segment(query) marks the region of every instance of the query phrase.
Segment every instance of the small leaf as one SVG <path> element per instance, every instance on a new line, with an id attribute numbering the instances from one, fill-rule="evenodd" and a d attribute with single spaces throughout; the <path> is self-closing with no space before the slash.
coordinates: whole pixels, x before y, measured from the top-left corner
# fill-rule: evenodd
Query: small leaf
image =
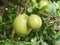
<path id="1" fill-rule="evenodd" d="M 32 7 L 34 8 L 32 9 L 37 8 L 38 8 L 38 3 L 34 3 Z"/>
<path id="2" fill-rule="evenodd" d="M 28 12 L 32 12 L 33 11 L 32 7 L 30 7 L 27 9 Z"/>

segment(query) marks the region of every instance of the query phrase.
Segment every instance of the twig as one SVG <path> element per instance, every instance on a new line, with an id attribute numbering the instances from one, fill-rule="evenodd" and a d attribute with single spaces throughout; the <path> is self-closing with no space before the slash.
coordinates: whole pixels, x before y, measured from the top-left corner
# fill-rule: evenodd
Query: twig
<path id="1" fill-rule="evenodd" d="M 50 15 L 40 11 L 38 13 L 42 14 L 44 16 L 49 17 Z"/>
<path id="2" fill-rule="evenodd" d="M 0 44 L 2 42 L 6 42 L 4 40 L 0 40 Z"/>
<path id="3" fill-rule="evenodd" d="M 13 27 L 11 35 L 11 40 L 13 38 L 15 33 L 14 29 Z M 16 15 L 18 16 L 20 10 L 19 9 L 19 5 L 17 5 L 17 6 L 16 10 L 17 8 Z"/>
<path id="4" fill-rule="evenodd" d="M 41 11 L 36 11 L 36 13 L 40 14 L 47 17 L 54 18 L 56 18 L 51 15 L 46 13 L 45 13 Z"/>
<path id="5" fill-rule="evenodd" d="M 16 14 L 18 17 L 19 11 L 19 6 L 17 4 L 17 9 Z"/>
<path id="6" fill-rule="evenodd" d="M 59 25 L 53 29 L 56 31 L 60 31 L 60 19 L 59 18 L 53 21 L 50 21 L 49 24 L 49 26 L 54 26 L 55 22 L 56 23 Z"/>
<path id="7" fill-rule="evenodd" d="M 26 10 L 30 1 L 31 0 L 26 0 L 26 3 L 24 9 L 25 14 L 26 12 Z"/>
<path id="8" fill-rule="evenodd" d="M 20 14 L 23 12 L 24 8 L 23 7 L 19 13 Z"/>
<path id="9" fill-rule="evenodd" d="M 54 23 L 55 22 L 59 23 L 60 21 L 59 17 L 58 19 L 55 20 L 48 23 Z"/>
<path id="10" fill-rule="evenodd" d="M 49 17 L 46 19 L 51 20 L 49 19 L 54 19 L 56 20 L 54 20 L 49 22 L 49 26 L 51 26 L 51 24 L 58 23 L 60 23 L 60 18 L 56 19 L 55 19 L 55 17 L 52 16 L 48 14 L 44 13 L 40 11 L 38 13 L 43 15 L 44 16 Z M 57 29 L 56 27 L 56 30 L 60 30 L 60 26 L 59 25 Z"/>
<path id="11" fill-rule="evenodd" d="M 59 27 L 58 25 L 56 29 L 54 30 L 59 31 L 60 31 L 60 24 Z"/>
<path id="12" fill-rule="evenodd" d="M 13 38 L 15 33 L 14 29 L 12 29 L 11 40 Z"/>
<path id="13" fill-rule="evenodd" d="M 17 16 L 23 12 L 24 8 L 20 8 L 22 9 L 20 11 L 19 6 L 18 4 L 17 6 L 16 10 L 17 8 L 16 14 Z"/>

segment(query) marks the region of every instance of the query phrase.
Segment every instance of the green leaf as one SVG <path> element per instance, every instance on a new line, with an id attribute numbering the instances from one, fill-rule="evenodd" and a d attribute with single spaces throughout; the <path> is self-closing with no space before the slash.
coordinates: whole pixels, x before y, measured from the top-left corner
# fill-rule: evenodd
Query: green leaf
<path id="1" fill-rule="evenodd" d="M 41 45 L 49 45 L 45 42 L 42 42 Z"/>
<path id="2" fill-rule="evenodd" d="M 37 8 L 38 8 L 38 3 L 34 3 L 32 7 L 34 8 L 32 9 Z"/>
<path id="3" fill-rule="evenodd" d="M 60 9 L 60 1 L 57 1 L 57 3 Z"/>
<path id="4" fill-rule="evenodd" d="M 2 16 L 0 16 L 0 23 L 2 23 Z"/>
<path id="5" fill-rule="evenodd" d="M 33 10 L 32 6 L 31 8 L 30 6 L 27 10 L 28 12 L 32 12 Z"/>

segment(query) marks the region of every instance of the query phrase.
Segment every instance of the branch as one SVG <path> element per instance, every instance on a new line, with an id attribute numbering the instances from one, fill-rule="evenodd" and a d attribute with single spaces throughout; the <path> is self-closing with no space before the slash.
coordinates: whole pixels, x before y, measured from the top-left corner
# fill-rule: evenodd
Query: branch
<path id="1" fill-rule="evenodd" d="M 56 23 L 54 22 L 60 23 L 60 19 L 59 18 L 55 20 L 48 23 Z"/>
<path id="2" fill-rule="evenodd" d="M 17 8 L 15 9 L 17 9 L 16 14 L 18 17 L 19 11 L 19 6 L 17 4 Z"/>
<path id="3" fill-rule="evenodd" d="M 54 18 L 56 18 L 51 15 L 46 13 L 45 13 L 41 11 L 36 11 L 36 13 L 40 14 L 47 17 Z"/>
<path id="4" fill-rule="evenodd" d="M 26 0 L 26 3 L 24 8 L 24 12 L 26 12 L 26 10 L 29 4 L 30 0 Z"/>
<path id="5" fill-rule="evenodd" d="M 6 41 L 2 40 L 0 40 L 0 44 L 2 41 L 2 43 Z"/>
<path id="6" fill-rule="evenodd" d="M 49 26 L 54 26 L 55 22 L 56 23 L 59 25 L 53 29 L 56 31 L 60 31 L 60 19 L 59 18 L 55 20 L 49 22 Z"/>
<path id="7" fill-rule="evenodd" d="M 58 28 L 55 29 L 55 31 L 60 31 L 60 25 L 56 27 Z"/>

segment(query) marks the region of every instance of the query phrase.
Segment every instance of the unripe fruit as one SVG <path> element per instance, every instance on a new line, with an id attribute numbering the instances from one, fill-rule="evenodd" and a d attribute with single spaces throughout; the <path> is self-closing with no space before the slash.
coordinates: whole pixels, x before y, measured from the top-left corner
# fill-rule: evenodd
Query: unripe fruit
<path id="1" fill-rule="evenodd" d="M 40 28 L 42 26 L 42 22 L 41 18 L 37 15 L 36 14 L 32 14 L 32 16 L 31 14 L 28 20 L 28 23 L 29 27 L 30 27 L 35 30 Z"/>
<path id="2" fill-rule="evenodd" d="M 46 0 L 41 0 L 39 3 L 39 7 L 40 9 L 43 8 L 43 7 L 48 5 L 50 3 Z"/>
<path id="3" fill-rule="evenodd" d="M 17 16 L 14 22 L 14 29 L 16 33 L 20 35 L 21 33 L 21 35 L 25 35 L 29 34 L 30 31 L 29 30 L 27 26 L 27 23 L 28 15 L 24 14 L 21 14 Z"/>
<path id="4" fill-rule="evenodd" d="M 50 11 L 50 7 L 49 9 L 50 2 L 47 0 L 41 0 L 39 3 L 39 9 L 43 9 L 41 10 L 45 12 L 45 13 L 49 13 Z"/>

